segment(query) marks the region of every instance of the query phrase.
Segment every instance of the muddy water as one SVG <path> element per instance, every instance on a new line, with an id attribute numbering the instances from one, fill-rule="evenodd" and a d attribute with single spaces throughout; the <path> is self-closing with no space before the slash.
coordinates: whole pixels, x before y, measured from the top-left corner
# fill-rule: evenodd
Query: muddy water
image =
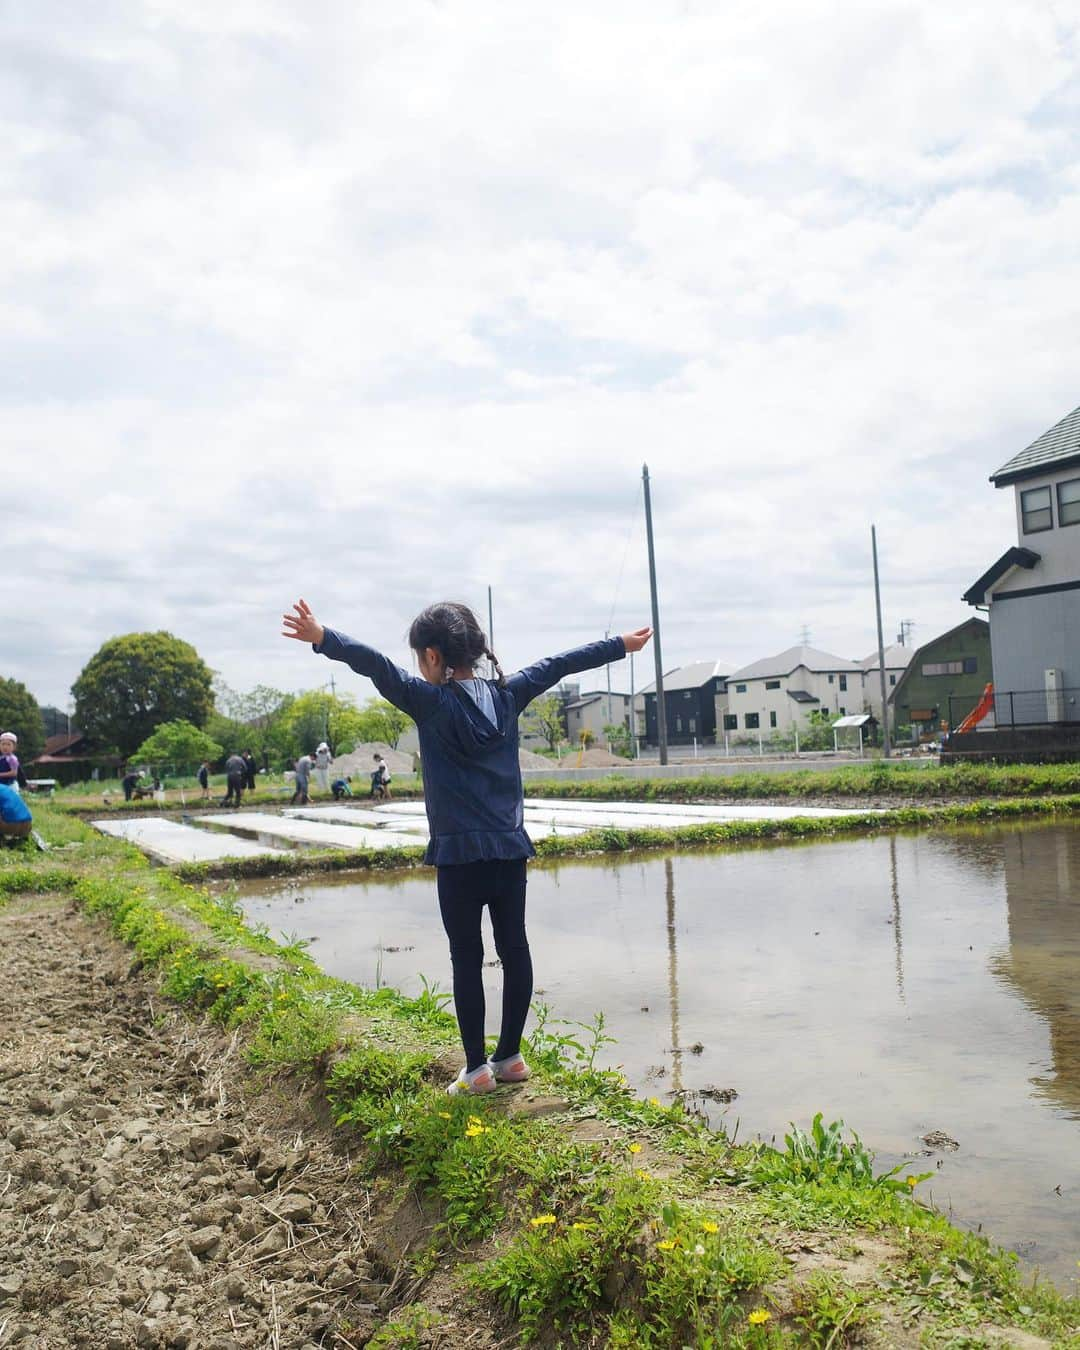
<path id="1" fill-rule="evenodd" d="M 625 860 L 534 865 L 529 882 L 529 926 L 539 989 L 556 1017 L 586 1021 L 601 1009 L 618 1044 L 601 1052 L 600 1062 L 618 1063 L 641 1090 L 661 1096 L 673 1090 L 732 1089 L 739 1095 L 729 1106 L 705 1100 L 711 1118 L 746 1136 L 780 1137 L 792 1119 L 806 1127 L 815 1110 L 850 1123 L 886 1164 L 925 1149 L 920 1136 L 941 1130 L 960 1145 L 918 1160 L 918 1170 L 936 1173 L 923 1189 L 960 1224 L 979 1228 L 1070 1289 L 1080 1260 L 1080 827 L 1031 825 Z M 367 985 L 379 980 L 415 993 L 421 973 L 448 986 L 448 962 L 429 873 L 366 881 L 252 884 L 244 887 L 246 912 L 278 934 L 314 938 L 313 953 L 327 971 Z"/>

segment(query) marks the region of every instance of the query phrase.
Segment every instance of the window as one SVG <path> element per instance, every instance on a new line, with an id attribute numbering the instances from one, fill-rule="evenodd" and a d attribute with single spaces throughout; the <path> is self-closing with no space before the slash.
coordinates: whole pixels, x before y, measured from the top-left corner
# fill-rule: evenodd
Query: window
<path id="1" fill-rule="evenodd" d="M 682 727 L 682 721 L 681 717 L 676 717 L 676 732 L 681 733 L 683 728 Z"/>
<path id="2" fill-rule="evenodd" d="M 1053 525 L 1050 486 L 1045 486 L 1020 492 L 1021 506 L 1022 530 L 1025 534 L 1049 530 Z"/>
<path id="3" fill-rule="evenodd" d="M 692 691 L 688 690 L 683 693 L 684 700 L 688 700 L 692 698 Z"/>
<path id="4" fill-rule="evenodd" d="M 769 715 L 770 721 L 770 728 L 777 728 L 777 715 L 776 711 L 770 711 Z"/>
<path id="5" fill-rule="evenodd" d="M 759 713 L 747 713 L 745 716 L 745 729 L 759 729 Z"/>
<path id="6" fill-rule="evenodd" d="M 737 715 L 733 714 L 723 714 L 723 731 L 733 731 L 738 729 L 738 722 Z"/>
<path id="7" fill-rule="evenodd" d="M 781 686 L 781 682 L 778 680 L 770 680 L 765 682 L 765 690 L 778 690 Z"/>
<path id="8" fill-rule="evenodd" d="M 688 731 L 692 734 L 696 733 L 696 718 L 690 718 L 688 722 Z"/>
<path id="9" fill-rule="evenodd" d="M 847 691 L 847 677 L 844 673 L 839 676 L 839 687 L 840 691 L 845 692 Z"/>
<path id="10" fill-rule="evenodd" d="M 828 682 L 831 686 L 834 682 L 834 675 L 830 673 L 827 678 L 828 678 Z"/>
<path id="11" fill-rule="evenodd" d="M 1080 522 L 1080 478 L 1058 483 L 1057 488 L 1058 510 L 1058 522 L 1060 526 L 1065 526 Z"/>
<path id="12" fill-rule="evenodd" d="M 841 716 L 846 716 L 846 709 L 844 706 L 840 706 L 838 710 Z"/>
<path id="13" fill-rule="evenodd" d="M 897 678 L 895 674 L 891 674 L 889 677 L 890 686 L 895 686 Z"/>
<path id="14" fill-rule="evenodd" d="M 971 674 L 978 673 L 977 657 L 965 657 L 960 659 L 942 662 L 930 663 L 923 663 L 921 673 L 925 677 Z"/>
<path id="15" fill-rule="evenodd" d="M 747 685 L 744 683 L 742 684 L 736 684 L 735 689 L 736 693 L 746 693 L 747 689 Z"/>

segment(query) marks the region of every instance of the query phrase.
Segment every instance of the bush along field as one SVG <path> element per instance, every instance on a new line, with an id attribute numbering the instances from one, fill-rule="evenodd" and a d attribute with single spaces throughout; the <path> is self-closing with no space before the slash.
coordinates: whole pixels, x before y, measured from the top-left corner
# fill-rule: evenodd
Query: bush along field
<path id="1" fill-rule="evenodd" d="M 791 1128 L 781 1147 L 737 1141 L 675 1104 L 637 1097 L 609 1062 L 618 1056 L 599 1013 L 590 1026 L 560 1023 L 542 1006 L 535 1008 L 527 1054 L 535 1073 L 530 1083 L 481 1098 L 450 1099 L 443 1090 L 459 1065 L 456 1029 L 444 995 L 433 985 L 411 1000 L 388 988 L 362 989 L 321 973 L 300 942 L 282 946 L 246 923 L 234 891 L 219 895 L 181 880 L 57 811 L 44 811 L 37 823 L 53 847 L 44 855 L 9 849 L 0 853 L 0 903 L 24 908 L 63 900 L 110 931 L 157 981 L 158 993 L 237 1037 L 246 1057 L 244 1091 L 307 1101 L 354 1163 L 348 1204 L 366 1215 L 365 1242 L 379 1292 L 363 1313 L 351 1308 L 327 1344 L 380 1347 L 535 1344 L 546 1347 L 759 1347 L 1080 1345 L 1080 1301 L 1019 1273 L 1015 1260 L 979 1236 L 959 1231 L 919 1200 L 924 1175 L 912 1164 L 881 1173 L 859 1136 L 825 1113 Z"/>
<path id="2" fill-rule="evenodd" d="M 808 802 L 825 798 L 877 798 L 922 800 L 949 799 L 972 800 L 993 797 L 1017 797 L 1080 794 L 1080 763 L 1033 765 L 961 764 L 940 767 L 915 763 L 888 763 L 878 760 L 817 771 L 794 769 L 790 772 L 770 773 L 747 770 L 725 775 L 698 774 L 680 778 L 633 778 L 617 776 L 578 782 L 539 780 L 527 783 L 527 795 L 603 800 L 675 802 L 760 799 L 796 799 Z"/>

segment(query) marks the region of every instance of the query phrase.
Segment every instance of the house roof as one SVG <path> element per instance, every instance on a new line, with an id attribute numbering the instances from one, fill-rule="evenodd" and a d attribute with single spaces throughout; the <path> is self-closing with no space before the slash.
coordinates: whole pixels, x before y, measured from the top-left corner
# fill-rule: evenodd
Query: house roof
<path id="1" fill-rule="evenodd" d="M 838 729 L 864 727 L 874 721 L 870 714 L 854 714 L 842 716 L 832 723 L 832 729 Z"/>
<path id="2" fill-rule="evenodd" d="M 48 737 L 45 742 L 43 756 L 55 756 L 70 755 L 72 751 L 82 746 L 85 740 L 84 734 L 78 730 L 70 733 L 62 733 Z"/>
<path id="3" fill-rule="evenodd" d="M 739 669 L 728 677 L 729 681 L 772 678 L 790 675 L 800 665 L 813 672 L 835 672 L 862 671 L 859 663 L 804 645 L 791 647 L 774 656 L 765 658 Z"/>
<path id="4" fill-rule="evenodd" d="M 909 664 L 914 654 L 914 649 L 905 645 L 897 643 L 884 648 L 884 660 L 886 670 L 893 669 L 903 669 Z M 878 653 L 876 649 L 859 663 L 864 671 L 877 670 L 879 666 Z"/>
<path id="5" fill-rule="evenodd" d="M 1040 561 L 1040 555 L 1029 549 L 1013 545 L 961 596 L 964 601 L 972 605 L 980 605 L 985 603 L 986 592 L 1016 566 L 1031 569 Z"/>
<path id="6" fill-rule="evenodd" d="M 817 703 L 821 701 L 819 698 L 804 690 L 788 690 L 786 694 L 799 704 Z"/>
<path id="7" fill-rule="evenodd" d="M 697 661 L 664 673 L 663 680 L 665 693 L 682 690 L 699 688 L 715 677 L 730 679 L 727 664 L 721 661 Z M 637 693 L 655 693 L 655 680 L 639 689 Z"/>
<path id="8" fill-rule="evenodd" d="M 1001 468 L 990 476 L 990 481 L 999 488 L 1020 480 L 1045 473 L 1053 468 L 1080 463 L 1080 407 L 1078 407 L 1004 464 Z"/>

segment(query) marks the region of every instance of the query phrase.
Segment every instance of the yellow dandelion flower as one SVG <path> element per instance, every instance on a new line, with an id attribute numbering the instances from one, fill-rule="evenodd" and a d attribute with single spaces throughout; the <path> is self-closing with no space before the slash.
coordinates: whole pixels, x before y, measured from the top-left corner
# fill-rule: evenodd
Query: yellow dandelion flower
<path id="1" fill-rule="evenodd" d="M 704 1232 L 711 1235 L 719 1232 L 719 1225 L 712 1221 L 704 1221 L 702 1224 L 702 1228 Z"/>
<path id="2" fill-rule="evenodd" d="M 909 1188 L 912 1189 L 918 1184 L 917 1178 L 913 1175 L 908 1175 L 905 1179 Z"/>
<path id="3" fill-rule="evenodd" d="M 464 1132 L 466 1138 L 475 1138 L 488 1131 L 481 1125 L 469 1125 Z"/>
<path id="4" fill-rule="evenodd" d="M 763 1325 L 771 1319 L 771 1313 L 765 1309 L 755 1309 L 748 1315 L 748 1320 L 751 1325 Z"/>
<path id="5" fill-rule="evenodd" d="M 657 1248 L 662 1251 L 669 1251 L 674 1250 L 676 1243 L 671 1240 L 658 1241 Z"/>
<path id="6" fill-rule="evenodd" d="M 538 1228 L 551 1225 L 557 1222 L 555 1214 L 541 1214 L 529 1220 L 530 1224 L 533 1228 Z"/>
<path id="7" fill-rule="evenodd" d="M 642 1150 L 642 1145 L 637 1142 L 633 1142 L 628 1145 L 628 1151 L 634 1155 L 639 1154 Z"/>
<path id="8" fill-rule="evenodd" d="M 447 1120 L 451 1120 L 451 1113 L 444 1111 L 440 1111 L 438 1114 L 440 1118 Z"/>
<path id="9" fill-rule="evenodd" d="M 648 1099 L 648 1104 L 652 1106 L 657 1107 L 662 1106 L 660 1101 L 657 1097 L 653 1096 Z"/>
<path id="10" fill-rule="evenodd" d="M 574 1231 L 585 1231 L 590 1230 L 596 1227 L 595 1221 L 576 1221 L 571 1226 Z"/>
<path id="11" fill-rule="evenodd" d="M 646 1181 L 651 1179 L 651 1175 L 647 1170 L 638 1168 L 640 1169 L 635 1169 L 635 1178 L 641 1181 Z"/>

